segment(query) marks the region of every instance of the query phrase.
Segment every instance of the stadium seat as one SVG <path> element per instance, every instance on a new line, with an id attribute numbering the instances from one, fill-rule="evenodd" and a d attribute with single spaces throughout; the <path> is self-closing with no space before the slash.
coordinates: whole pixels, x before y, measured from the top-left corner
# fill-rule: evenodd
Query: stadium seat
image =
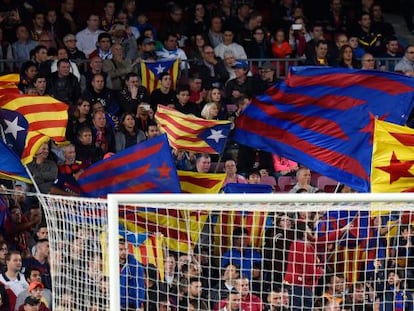
<path id="1" fill-rule="evenodd" d="M 290 176 L 280 176 L 278 179 L 278 185 L 282 192 L 288 192 L 289 190 L 293 188 L 293 187 L 296 182 L 295 178 L 294 178 Z"/>
<path id="2" fill-rule="evenodd" d="M 261 182 L 259 183 L 269 185 L 273 187 L 275 187 L 277 184 L 276 179 L 272 176 L 265 176 L 261 177 Z"/>
<path id="3" fill-rule="evenodd" d="M 320 176 L 317 180 L 316 187 L 324 191 L 325 191 L 325 186 L 332 186 L 336 187 L 337 183 L 335 180 L 325 176 Z"/>

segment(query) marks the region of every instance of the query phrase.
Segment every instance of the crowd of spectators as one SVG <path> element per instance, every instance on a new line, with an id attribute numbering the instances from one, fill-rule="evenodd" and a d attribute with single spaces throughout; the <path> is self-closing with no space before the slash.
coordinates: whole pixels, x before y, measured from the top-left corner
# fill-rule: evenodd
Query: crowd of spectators
<path id="1" fill-rule="evenodd" d="M 337 0 L 322 1 L 323 5 L 316 7 L 312 1 L 289 0 L 271 1 L 238 0 L 181 1 L 164 3 L 164 11 L 158 15 L 142 10 L 141 4 L 133 0 L 117 1 L 102 1 L 89 12 L 80 12 L 81 5 L 74 0 L 48 1 L 29 0 L 25 1 L 1 0 L 0 7 L 0 71 L 4 73 L 17 72 L 21 75 L 18 87 L 22 94 L 49 95 L 68 104 L 69 117 L 66 135 L 69 144 L 59 148 L 52 143 L 42 145 L 28 166 L 42 193 L 77 196 L 81 195 L 77 180 L 84 169 L 108 156 L 160 134 L 154 117 L 158 104 L 170 106 L 185 114 L 192 114 L 203 118 L 235 121 L 253 96 L 261 94 L 271 85 L 283 78 L 291 65 L 310 65 L 392 71 L 414 77 L 414 46 L 404 46 L 393 26 L 384 19 L 381 4 L 370 0 L 353 1 Z M 387 270 L 389 266 L 398 267 L 397 260 L 386 262 L 379 258 L 375 269 L 360 276 L 363 283 L 349 283 L 342 270 L 331 267 L 325 253 L 320 254 L 321 242 L 315 228 L 319 218 L 286 214 L 275 214 L 273 226 L 266 232 L 265 251 L 251 249 L 243 227 L 232 233 L 233 248 L 224 253 L 218 262 L 210 263 L 199 250 L 198 260 L 191 256 L 186 264 L 179 264 L 181 254 L 170 254 L 166 260 L 165 283 L 161 283 L 151 269 L 146 271 L 148 288 L 156 288 L 157 303 L 147 302 L 152 298 L 150 289 L 142 298 L 149 310 L 160 310 L 168 304 L 184 310 L 290 310 L 296 308 L 310 311 L 314 305 L 327 310 L 373 310 L 377 302 L 385 310 L 413 310 L 412 293 L 403 289 L 406 277 L 413 278 L 412 268 L 405 269 L 407 276 L 402 275 L 400 270 Z M 41 209 L 37 203 L 23 194 L 30 186 L 16 182 L 12 187 L 23 192 L 2 198 L 2 203 L 8 210 L 0 241 L 0 310 L 19 310 L 50 309 L 52 293 L 47 232 Z M 311 172 L 294 161 L 256 149 L 234 143 L 230 137 L 224 154 L 223 169 L 227 176 L 225 183 L 244 183 L 255 184 L 267 181 L 277 190 L 277 180 L 283 176 L 291 179 L 290 192 L 317 192 L 321 191 L 311 184 Z M 166 72 L 159 75 L 160 87 L 150 92 L 141 84 L 141 62 L 180 59 L 180 74 L 177 82 Z M 173 149 L 173 155 L 178 169 L 201 172 L 213 172 L 214 156 Z M 412 229 L 408 225 L 394 240 L 394 245 L 406 245 L 394 249 L 395 256 L 410 258 L 412 251 Z M 407 26 L 412 31 L 411 1 L 401 1 Z M 332 245 L 338 242 L 338 235 L 349 230 L 349 226 L 338 226 L 337 231 L 323 241 Z M 214 163 L 214 171 L 220 170 L 220 163 Z M 412 278 L 407 289 L 413 290 Z M 380 249 L 379 242 L 372 249 Z"/>

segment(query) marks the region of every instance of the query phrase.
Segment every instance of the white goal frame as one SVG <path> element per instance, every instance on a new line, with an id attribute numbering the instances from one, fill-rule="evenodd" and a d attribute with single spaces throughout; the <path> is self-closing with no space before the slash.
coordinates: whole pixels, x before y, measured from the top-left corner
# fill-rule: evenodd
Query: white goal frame
<path id="1" fill-rule="evenodd" d="M 294 212 L 303 210 L 308 207 L 305 203 L 366 203 L 391 202 L 395 203 L 410 202 L 414 202 L 414 193 L 360 193 L 338 194 L 325 193 L 309 194 L 296 194 L 290 194 L 193 194 L 109 194 L 107 198 L 108 210 L 108 243 L 110 251 L 109 261 L 110 297 L 109 303 L 111 311 L 116 311 L 120 310 L 119 273 L 119 242 L 118 227 L 119 219 L 118 210 L 119 204 L 124 204 L 171 203 L 180 203 L 207 204 L 202 208 L 207 211 L 211 211 L 219 209 L 223 210 L 232 210 L 237 209 L 234 205 L 221 206 L 218 208 L 215 203 L 235 203 L 260 204 L 260 209 L 264 211 L 274 211 L 274 204 L 283 203 L 301 203 L 294 207 L 291 205 L 289 211 Z M 397 210 L 401 210 L 401 206 L 395 205 L 376 205 L 374 210 L 385 210 L 390 211 Z M 337 210 L 339 206 L 332 206 L 323 205 L 314 207 L 314 211 L 325 210 Z M 192 209 L 184 204 L 180 206 L 180 210 Z"/>

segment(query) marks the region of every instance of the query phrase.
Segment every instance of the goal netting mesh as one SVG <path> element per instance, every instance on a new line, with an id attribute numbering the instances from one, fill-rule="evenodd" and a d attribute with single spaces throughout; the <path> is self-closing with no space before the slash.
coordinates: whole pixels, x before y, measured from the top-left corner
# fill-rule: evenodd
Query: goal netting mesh
<path id="1" fill-rule="evenodd" d="M 414 238 L 412 227 L 414 221 L 413 196 L 402 196 L 397 199 L 387 196 L 296 194 L 283 196 L 265 195 L 220 195 L 214 196 L 162 195 L 110 196 L 108 201 L 45 196 L 43 201 L 49 232 L 54 300 L 54 310 L 173 310 L 298 310 L 413 310 L 414 270 Z"/>

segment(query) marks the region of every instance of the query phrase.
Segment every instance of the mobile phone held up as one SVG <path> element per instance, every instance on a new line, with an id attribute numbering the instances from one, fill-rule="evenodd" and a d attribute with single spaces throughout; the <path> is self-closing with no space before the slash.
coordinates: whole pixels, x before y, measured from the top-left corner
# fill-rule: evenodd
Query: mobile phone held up
<path id="1" fill-rule="evenodd" d="M 292 24 L 292 29 L 296 31 L 299 30 L 303 29 L 302 28 L 302 24 Z"/>

